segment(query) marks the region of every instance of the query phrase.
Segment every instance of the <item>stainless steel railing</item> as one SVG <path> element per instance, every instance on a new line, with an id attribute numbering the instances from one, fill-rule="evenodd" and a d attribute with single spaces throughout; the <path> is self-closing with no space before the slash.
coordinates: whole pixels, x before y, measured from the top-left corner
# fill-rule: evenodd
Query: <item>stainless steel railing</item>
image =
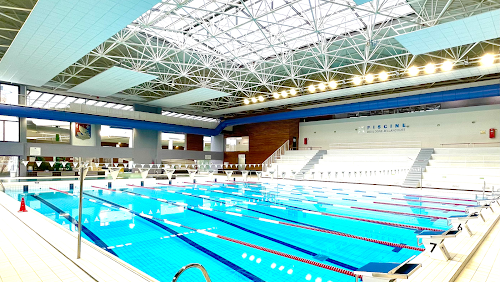
<path id="1" fill-rule="evenodd" d="M 206 270 L 201 264 L 196 263 L 192 263 L 183 267 L 175 274 L 173 279 L 172 282 L 175 282 L 183 272 L 190 268 L 198 268 L 203 274 L 206 281 L 207 282 L 211 282 L 211 280 Z"/>

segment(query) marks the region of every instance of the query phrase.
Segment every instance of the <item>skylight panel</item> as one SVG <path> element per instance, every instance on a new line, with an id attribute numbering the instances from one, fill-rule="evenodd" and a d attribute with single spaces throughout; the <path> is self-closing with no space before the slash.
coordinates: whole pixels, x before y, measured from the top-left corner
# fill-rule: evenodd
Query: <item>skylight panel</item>
<path id="1" fill-rule="evenodd" d="M 99 101 L 101 102 L 97 102 L 97 103 L 93 105 L 96 106 L 101 107 L 105 105 L 106 103 L 107 102 Z"/>
<path id="2" fill-rule="evenodd" d="M 32 106 L 31 105 L 42 95 L 42 93 L 34 91 L 31 91 L 28 96 L 28 105 Z"/>
<path id="3" fill-rule="evenodd" d="M 133 106 L 127 105 L 129 106 L 125 106 L 123 109 L 122 107 L 122 110 L 131 111 L 133 110 Z"/>
<path id="4" fill-rule="evenodd" d="M 86 105 L 93 105 L 97 103 L 97 101 L 93 100 L 87 100 Z"/>
<path id="5" fill-rule="evenodd" d="M 78 99 L 72 103 L 79 104 L 83 104 L 85 101 L 85 99 L 81 98 L 79 99 Z"/>
<path id="6" fill-rule="evenodd" d="M 104 105 L 104 107 L 109 108 L 113 107 L 117 104 L 111 103 L 106 103 L 108 104 Z"/>
<path id="7" fill-rule="evenodd" d="M 126 105 L 121 104 L 117 104 L 117 105 L 112 108 L 115 109 L 120 109 L 124 107 Z"/>

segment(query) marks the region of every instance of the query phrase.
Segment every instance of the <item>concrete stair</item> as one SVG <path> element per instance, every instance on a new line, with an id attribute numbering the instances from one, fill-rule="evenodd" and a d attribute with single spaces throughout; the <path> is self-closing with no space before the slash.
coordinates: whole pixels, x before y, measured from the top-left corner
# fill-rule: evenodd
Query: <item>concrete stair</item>
<path id="1" fill-rule="evenodd" d="M 415 187 L 419 187 L 421 179 L 421 174 L 425 169 L 429 162 L 434 152 L 434 148 L 422 148 L 417 156 L 404 181 L 403 186 Z"/>
<path id="2" fill-rule="evenodd" d="M 322 159 L 325 154 L 327 154 L 327 150 L 319 150 L 304 166 L 295 176 L 295 179 L 302 180 L 300 179 L 304 179 L 304 177 L 310 170 L 314 168 L 315 164 L 318 164 L 320 159 Z"/>

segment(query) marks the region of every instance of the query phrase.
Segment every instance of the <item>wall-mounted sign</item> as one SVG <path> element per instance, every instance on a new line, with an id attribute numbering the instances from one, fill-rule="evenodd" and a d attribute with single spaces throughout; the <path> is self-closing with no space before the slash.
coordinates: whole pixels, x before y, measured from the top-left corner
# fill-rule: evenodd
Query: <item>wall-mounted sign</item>
<path id="1" fill-rule="evenodd" d="M 363 126 L 362 126 L 357 129 L 358 133 L 383 133 L 400 132 L 404 132 L 409 127 L 407 124 L 403 123 L 396 123 L 392 124 L 373 125 Z"/>
<path id="2" fill-rule="evenodd" d="M 32 156 L 40 156 L 41 154 L 41 147 L 30 147 L 30 151 L 29 155 Z"/>
<path id="3" fill-rule="evenodd" d="M 85 124 L 75 123 L 75 136 L 77 139 L 86 140 L 91 138 L 91 125 L 89 124 Z"/>
<path id="4" fill-rule="evenodd" d="M 211 155 L 205 155 L 205 159 L 208 160 L 212 159 L 211 158 Z"/>

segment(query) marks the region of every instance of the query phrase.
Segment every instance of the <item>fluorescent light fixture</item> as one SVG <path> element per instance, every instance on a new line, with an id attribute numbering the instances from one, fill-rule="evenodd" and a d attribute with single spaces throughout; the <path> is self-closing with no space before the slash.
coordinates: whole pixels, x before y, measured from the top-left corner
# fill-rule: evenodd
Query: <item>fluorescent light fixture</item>
<path id="1" fill-rule="evenodd" d="M 352 81 L 353 81 L 353 84 L 358 85 L 360 85 L 362 82 L 362 80 L 360 76 L 355 76 Z"/>
<path id="2" fill-rule="evenodd" d="M 413 66 L 408 69 L 408 73 L 410 76 L 414 76 L 418 75 L 420 71 L 416 66 Z"/>
<path id="3" fill-rule="evenodd" d="M 486 54 L 481 58 L 480 62 L 482 66 L 489 66 L 493 65 L 495 58 L 492 54 Z"/>
<path id="4" fill-rule="evenodd" d="M 387 72 L 383 71 L 379 73 L 379 77 L 378 75 L 380 81 L 385 81 L 387 80 L 389 76 Z"/>
<path id="5" fill-rule="evenodd" d="M 444 71 L 449 71 L 453 69 L 453 63 L 450 61 L 445 61 L 441 66 L 441 70 Z"/>
<path id="6" fill-rule="evenodd" d="M 432 63 L 430 63 L 426 65 L 424 69 L 424 72 L 427 74 L 431 74 L 435 72 L 436 68 L 434 64 Z"/>

